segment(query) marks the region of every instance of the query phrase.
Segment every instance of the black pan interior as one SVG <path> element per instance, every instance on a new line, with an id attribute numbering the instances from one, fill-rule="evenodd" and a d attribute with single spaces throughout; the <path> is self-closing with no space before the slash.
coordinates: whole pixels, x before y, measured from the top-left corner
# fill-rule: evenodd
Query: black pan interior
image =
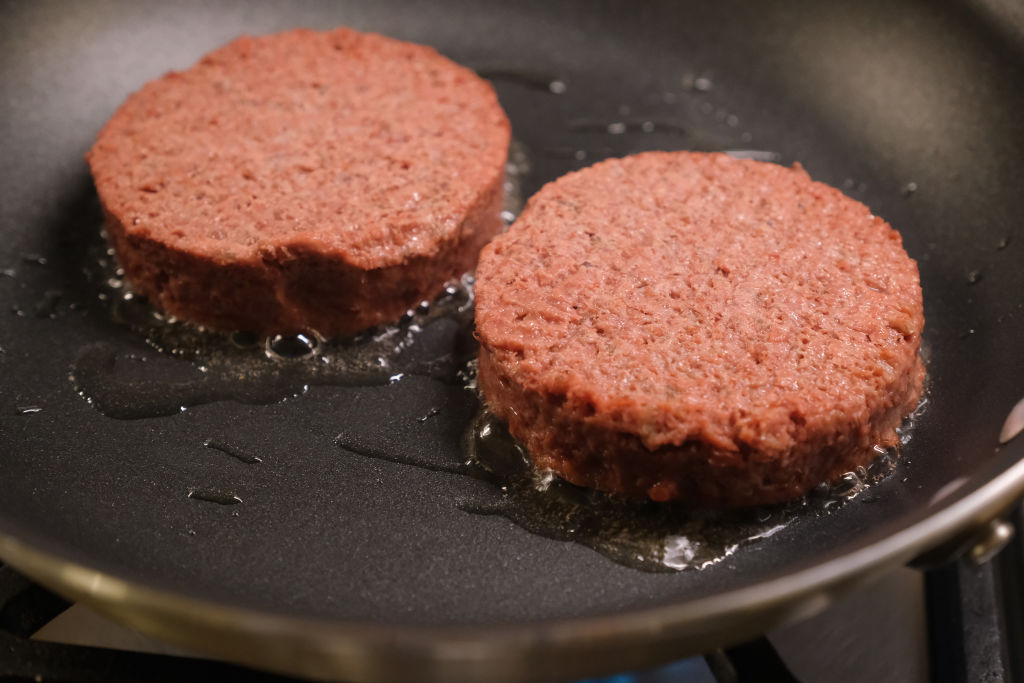
<path id="1" fill-rule="evenodd" d="M 997 448 L 997 434 L 1012 405 L 1024 395 L 1024 230 L 1024 70 L 1018 46 L 986 16 L 964 6 L 923 2 L 643 3 L 306 2 L 145 3 L 112 1 L 8 3 L 0 27 L 0 124 L 3 128 L 0 197 L 0 374 L 0 529 L 67 558 L 172 592 L 266 611 L 391 624 L 497 624 L 614 613 L 742 588 L 851 552 L 910 526 L 1024 456 L 1024 441 Z M 561 174 L 602 158 L 650 149 L 749 149 L 802 163 L 814 178 L 842 188 L 896 226 L 921 270 L 926 306 L 929 401 L 895 474 L 845 506 L 801 514 L 789 527 L 700 572 L 650 573 L 618 564 L 582 545 L 530 533 L 503 516 L 467 513 L 459 505 L 499 499 L 502 493 L 484 481 L 354 454 L 335 445 L 336 435 L 404 457 L 451 463 L 461 460 L 460 439 L 477 406 L 471 392 L 418 374 L 371 387 L 315 386 L 297 399 L 262 404 L 222 400 L 166 416 L 127 420 L 104 416 L 77 394 L 69 376 L 92 343 L 108 344 L 122 360 L 135 353 L 173 380 L 196 376 L 193 366 L 154 351 L 136 332 L 114 321 L 87 275 L 101 215 L 82 155 L 122 97 L 170 68 L 184 68 L 206 51 L 243 32 L 264 33 L 295 26 L 330 27 L 341 24 L 418 41 L 491 75 L 530 165 L 522 180 L 525 196 Z M 244 501 L 228 506 L 186 497 L 194 487 L 220 489 Z M 262 459 L 253 465 L 202 446 L 211 437 Z M 945 498 L 936 495 L 958 479 L 965 484 Z"/>

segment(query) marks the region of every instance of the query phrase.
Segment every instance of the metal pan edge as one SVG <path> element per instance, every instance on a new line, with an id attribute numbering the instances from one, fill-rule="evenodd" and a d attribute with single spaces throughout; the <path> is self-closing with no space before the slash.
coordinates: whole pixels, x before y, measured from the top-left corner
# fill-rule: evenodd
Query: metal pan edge
<path id="1" fill-rule="evenodd" d="M 555 680 L 598 675 L 647 667 L 742 641 L 782 623 L 810 616 L 853 588 L 963 532 L 980 527 L 1000 515 L 1024 493 L 1024 460 L 1019 460 L 969 494 L 883 540 L 799 572 L 707 598 L 608 616 L 480 628 L 394 626 L 301 618 L 251 610 L 177 595 L 61 558 L 0 527 L 0 559 L 50 589 L 140 631 L 215 658 L 282 673 L 327 680 L 376 681 L 470 681 L 484 679 L 497 682 Z"/>

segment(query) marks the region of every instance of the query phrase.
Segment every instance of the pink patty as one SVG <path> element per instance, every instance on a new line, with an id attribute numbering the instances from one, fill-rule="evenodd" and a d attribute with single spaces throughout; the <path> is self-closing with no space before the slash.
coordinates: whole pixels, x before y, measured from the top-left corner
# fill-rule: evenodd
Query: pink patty
<path id="1" fill-rule="evenodd" d="M 500 229 L 501 184 L 511 129 L 490 84 L 430 48 L 342 28 L 324 33 L 296 30 L 258 38 L 242 37 L 202 58 L 195 66 L 150 82 L 126 101 L 101 132 L 87 157 L 107 216 L 109 236 L 133 286 L 169 312 L 216 328 L 274 332 L 314 329 L 325 334 L 349 333 L 392 319 L 474 264 L 480 247 Z"/>
<path id="2" fill-rule="evenodd" d="M 627 495 L 735 506 L 778 502 L 799 497 L 814 487 L 874 458 L 872 446 L 894 444 L 894 429 L 918 401 L 924 374 L 918 351 L 924 320 L 917 267 L 902 249 L 900 235 L 861 204 L 808 177 L 804 170 L 711 154 L 654 152 L 603 162 L 549 183 L 533 198 L 511 229 L 484 249 L 477 269 L 476 322 L 481 345 L 479 383 L 489 406 L 525 444 L 534 461 L 575 483 Z"/>

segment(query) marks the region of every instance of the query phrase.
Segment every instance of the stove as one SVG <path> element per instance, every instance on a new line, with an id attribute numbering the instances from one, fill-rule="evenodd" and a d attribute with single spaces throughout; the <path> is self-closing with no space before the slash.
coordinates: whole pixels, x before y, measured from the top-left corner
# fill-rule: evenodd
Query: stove
<path id="1" fill-rule="evenodd" d="M 645 671 L 624 673 L 590 682 L 596 683 L 876 683 L 893 680 L 909 683 L 1023 683 L 1024 675 L 1024 544 L 1019 535 L 997 558 L 979 567 L 958 561 L 926 572 L 900 568 L 871 585 L 852 593 L 816 617 L 775 630 L 751 642 Z M 296 680 L 196 656 L 106 620 L 81 605 L 72 605 L 5 566 L 0 565 L 0 683 L 55 681 L 59 683 L 123 683 L 141 681 L 211 680 L 264 683 Z M 1017 529 L 1024 529 L 1024 513 L 1017 509 L 1013 520 Z"/>

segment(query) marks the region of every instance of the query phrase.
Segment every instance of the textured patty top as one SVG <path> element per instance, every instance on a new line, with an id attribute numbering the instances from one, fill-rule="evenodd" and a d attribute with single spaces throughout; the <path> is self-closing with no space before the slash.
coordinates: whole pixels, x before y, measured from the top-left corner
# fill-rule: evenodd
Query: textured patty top
<path id="1" fill-rule="evenodd" d="M 923 312 L 917 266 L 903 250 L 899 234 L 860 203 L 811 178 L 802 170 L 714 154 L 652 152 L 600 163 L 553 181 L 533 197 L 513 227 L 483 250 L 477 272 L 476 313 L 478 336 L 495 361 L 510 369 L 523 389 L 562 401 L 576 414 L 639 437 L 649 449 L 696 439 L 725 450 L 740 450 L 744 443 L 763 453 L 787 453 L 796 431 L 825 431 L 838 420 L 870 424 L 873 414 L 906 397 L 887 398 L 888 392 L 917 367 Z"/>
<path id="2" fill-rule="evenodd" d="M 490 84 L 430 48 L 342 28 L 324 33 L 298 29 L 265 37 L 243 37 L 209 54 L 193 67 L 152 81 L 130 97 L 103 129 L 88 157 L 103 205 L 124 222 L 127 231 L 218 260 L 255 260 L 266 245 L 297 244 L 340 256 L 354 266 L 370 268 L 397 263 L 411 256 L 431 256 L 439 240 L 454 231 L 482 190 L 502 172 L 508 144 L 509 125 Z"/>

